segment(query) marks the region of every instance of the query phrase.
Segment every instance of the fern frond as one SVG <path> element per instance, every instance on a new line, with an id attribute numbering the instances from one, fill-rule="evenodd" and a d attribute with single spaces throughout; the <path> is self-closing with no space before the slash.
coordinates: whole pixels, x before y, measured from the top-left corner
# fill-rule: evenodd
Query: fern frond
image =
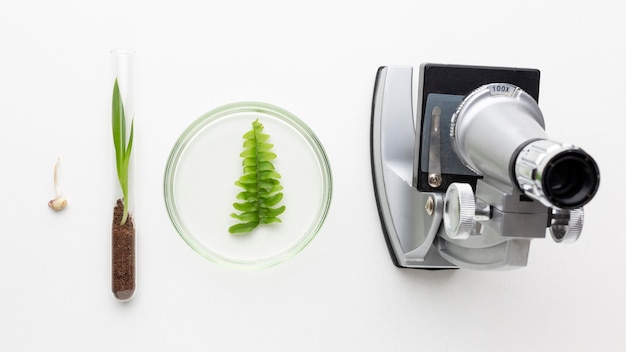
<path id="1" fill-rule="evenodd" d="M 232 213 L 231 217 L 242 222 L 229 227 L 229 233 L 238 234 L 251 232 L 260 224 L 268 224 L 282 222 L 278 217 L 287 209 L 284 205 L 277 207 L 283 198 L 283 188 L 280 184 L 281 175 L 276 170 L 272 162 L 278 155 L 271 151 L 274 145 L 267 142 L 271 136 L 263 132 L 264 126 L 257 120 L 252 123 L 252 129 L 244 134 L 243 151 L 239 154 L 243 159 L 242 164 L 243 174 L 234 184 L 244 190 L 235 197 L 243 202 L 234 202 L 233 207 L 240 213 Z"/>

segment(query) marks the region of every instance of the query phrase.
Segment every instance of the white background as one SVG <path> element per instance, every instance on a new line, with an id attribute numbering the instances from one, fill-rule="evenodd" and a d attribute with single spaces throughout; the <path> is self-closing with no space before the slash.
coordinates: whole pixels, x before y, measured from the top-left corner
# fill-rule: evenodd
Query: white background
<path id="1" fill-rule="evenodd" d="M 621 1 L 351 1 L 116 1 L 5 1 L 0 2 L 0 143 L 3 200 L 0 204 L 0 350 L 7 351 L 322 351 L 463 351 L 626 351 L 626 236 L 624 230 L 624 114 L 626 47 L 626 4 Z M 602 171 L 602 186 L 595 200 L 587 206 L 584 234 L 575 245 L 559 245 L 549 239 L 533 241 L 528 268 L 505 272 L 446 271 L 430 272 L 398 269 L 392 265 L 382 234 L 373 194 L 369 160 L 369 130 L 372 89 L 378 66 L 398 64 L 416 66 L 424 62 L 530 67 L 542 70 L 540 101 L 551 138 L 579 144 L 595 157 Z M 243 99 L 274 103 L 296 114 L 313 129 L 326 148 L 333 169 L 334 189 L 332 209 L 320 233 L 304 251 L 281 265 L 261 271 L 241 271 L 218 266 L 197 255 L 179 238 L 168 218 L 163 201 L 162 186 L 166 158 L 179 135 L 196 117 L 218 106 Z M 116 302 L 110 291 L 110 206 L 112 189 L 110 123 L 110 48 L 129 47 L 137 50 L 135 155 L 137 170 L 138 286 L 135 298 L 127 303 Z M 63 212 L 53 213 L 45 204 L 53 197 L 52 168 L 57 157 L 62 159 L 61 181 L 70 206 Z"/>

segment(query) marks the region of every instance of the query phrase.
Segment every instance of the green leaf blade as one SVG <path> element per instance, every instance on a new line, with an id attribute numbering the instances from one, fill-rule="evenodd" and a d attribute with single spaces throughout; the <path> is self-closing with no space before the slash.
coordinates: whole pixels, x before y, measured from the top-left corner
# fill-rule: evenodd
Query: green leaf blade
<path id="1" fill-rule="evenodd" d="M 125 136 L 126 131 L 125 122 L 125 115 L 123 102 L 121 96 L 117 79 L 116 78 L 114 85 L 112 100 L 112 128 L 113 140 L 116 156 L 116 165 L 119 173 L 124 156 L 124 151 L 126 143 Z"/>
<path id="2" fill-rule="evenodd" d="M 261 224 L 281 223 L 282 221 L 282 220 L 276 217 L 270 217 L 268 218 L 262 218 L 260 221 Z"/>
<path id="3" fill-rule="evenodd" d="M 281 177 L 281 175 L 277 172 L 273 170 L 268 170 L 266 171 L 259 171 L 258 176 L 259 179 L 261 180 L 265 180 L 280 179 Z"/>
<path id="4" fill-rule="evenodd" d="M 250 232 L 258 226 L 259 222 L 257 221 L 251 221 L 249 222 L 248 222 L 236 224 L 230 227 L 228 231 L 232 234 L 242 234 Z"/>
<path id="5" fill-rule="evenodd" d="M 284 205 L 278 208 L 273 208 L 265 207 L 259 208 L 259 217 L 264 218 L 272 218 L 276 217 L 281 214 L 285 211 L 286 207 Z"/>
<path id="6" fill-rule="evenodd" d="M 264 197 L 259 200 L 259 204 L 265 207 L 271 207 L 277 205 L 283 198 L 283 193 L 276 193 L 275 195 L 268 197 Z"/>
<path id="7" fill-rule="evenodd" d="M 247 212 L 244 212 L 239 214 L 233 213 L 230 215 L 234 218 L 243 221 L 257 221 L 259 220 L 259 216 L 257 212 L 255 211 L 251 211 Z"/>
<path id="8" fill-rule="evenodd" d="M 233 207 L 237 210 L 244 212 L 256 211 L 258 210 L 258 206 L 253 202 L 247 202 L 239 203 L 235 202 L 234 204 L 233 202 Z"/>

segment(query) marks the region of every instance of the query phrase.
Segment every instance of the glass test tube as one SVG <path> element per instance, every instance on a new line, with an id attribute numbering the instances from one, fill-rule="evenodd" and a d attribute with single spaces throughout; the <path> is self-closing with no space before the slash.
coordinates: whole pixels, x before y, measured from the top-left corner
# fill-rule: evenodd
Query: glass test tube
<path id="1" fill-rule="evenodd" d="M 132 151 L 133 128 L 134 124 L 133 69 L 134 51 L 126 49 L 116 49 L 111 51 L 111 57 L 113 76 L 111 83 L 112 93 L 111 128 L 108 133 L 113 141 L 113 166 L 114 170 L 112 200 L 113 213 L 112 222 L 112 291 L 116 299 L 123 301 L 128 301 L 134 296 L 136 283 L 136 233 L 134 213 L 134 157 Z"/>

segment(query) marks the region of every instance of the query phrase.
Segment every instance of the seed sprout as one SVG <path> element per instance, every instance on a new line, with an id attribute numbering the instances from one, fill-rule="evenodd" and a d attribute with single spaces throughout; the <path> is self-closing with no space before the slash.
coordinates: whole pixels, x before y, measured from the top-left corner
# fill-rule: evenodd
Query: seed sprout
<path id="1" fill-rule="evenodd" d="M 129 165 L 133 142 L 134 126 L 134 118 L 131 122 L 130 134 L 127 137 L 126 128 L 126 119 L 123 102 L 121 96 L 117 79 L 115 79 L 112 102 L 112 123 L 113 137 L 115 149 L 117 175 L 122 193 L 124 206 L 123 212 L 123 216 L 119 225 L 124 225 L 128 217 L 129 173 Z"/>
<path id="2" fill-rule="evenodd" d="M 61 210 L 65 208 L 67 204 L 67 200 L 62 196 L 61 189 L 59 181 L 58 173 L 58 169 L 60 158 L 57 158 L 54 168 L 54 182 L 56 194 L 56 197 L 48 202 L 48 206 L 54 210 L 57 211 Z"/>

